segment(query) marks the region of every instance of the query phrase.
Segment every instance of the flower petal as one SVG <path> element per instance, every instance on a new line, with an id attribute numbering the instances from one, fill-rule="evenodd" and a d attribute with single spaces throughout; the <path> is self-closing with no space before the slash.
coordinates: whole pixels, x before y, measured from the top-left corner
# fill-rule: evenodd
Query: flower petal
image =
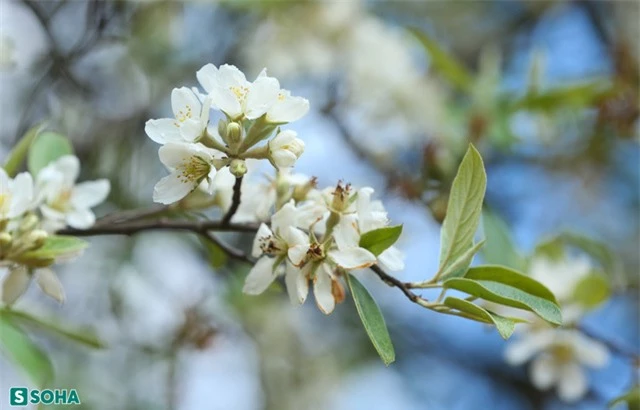
<path id="1" fill-rule="evenodd" d="M 555 362 L 552 356 L 548 354 L 543 354 L 535 359 L 532 363 L 530 369 L 530 375 L 532 383 L 539 389 L 543 390 L 548 388 L 556 382 L 560 376 Z"/>
<path id="2" fill-rule="evenodd" d="M 208 93 L 212 92 L 215 88 L 217 84 L 218 80 L 218 69 L 214 64 L 209 63 L 204 66 L 196 72 L 196 76 L 199 82 L 202 86 Z"/>
<path id="3" fill-rule="evenodd" d="M 153 141 L 160 144 L 165 144 L 169 142 L 182 142 L 183 140 L 180 133 L 180 128 L 176 119 L 168 118 L 164 118 L 160 119 L 156 119 L 148 120 L 145 125 L 145 132 L 149 137 Z"/>
<path id="4" fill-rule="evenodd" d="M 2 285 L 2 302 L 8 305 L 14 304 L 18 299 L 21 296 L 25 293 L 28 288 L 31 278 L 25 266 L 19 265 L 9 269 L 9 273 L 5 278 Z"/>
<path id="5" fill-rule="evenodd" d="M 26 172 L 17 175 L 13 182 L 11 203 L 9 209 L 7 217 L 12 218 L 19 216 L 31 209 L 34 205 L 33 180 L 31 175 Z"/>
<path id="6" fill-rule="evenodd" d="M 314 280 L 314 294 L 317 306 L 323 313 L 328 315 L 334 310 L 336 302 L 332 292 L 332 276 L 331 269 L 325 262 L 316 270 L 316 274 Z"/>
<path id="7" fill-rule="evenodd" d="M 353 247 L 349 248 L 329 251 L 328 255 L 332 260 L 345 269 L 351 270 L 365 268 L 371 266 L 376 263 L 376 257 L 366 249 L 357 247 Z"/>
<path id="8" fill-rule="evenodd" d="M 80 171 L 80 161 L 76 156 L 72 155 L 66 155 L 61 157 L 51 164 L 55 168 L 64 175 L 64 183 L 67 185 L 73 185 L 77 179 Z"/>
<path id="9" fill-rule="evenodd" d="M 64 289 L 63 288 L 55 273 L 51 269 L 47 268 L 37 269 L 35 276 L 36 282 L 43 292 L 61 304 L 64 303 L 65 297 Z"/>
<path id="10" fill-rule="evenodd" d="M 304 245 L 296 245 L 289 248 L 287 254 L 290 261 L 295 265 L 300 265 L 305 258 L 309 249 L 309 244 Z"/>
<path id="11" fill-rule="evenodd" d="M 346 249 L 356 247 L 358 247 L 360 236 L 357 229 L 357 217 L 353 214 L 351 215 L 343 215 L 335 227 L 333 236 L 339 249 Z"/>
<path id="12" fill-rule="evenodd" d="M 256 258 L 260 257 L 263 253 L 261 246 L 264 243 L 265 239 L 273 236 L 273 234 L 266 224 L 262 223 L 259 228 L 254 239 L 252 250 L 252 256 Z"/>
<path id="13" fill-rule="evenodd" d="M 89 209 L 73 209 L 66 214 L 66 221 L 68 225 L 74 228 L 79 229 L 87 229 L 94 225 L 95 221 L 95 216 L 93 212 Z"/>
<path id="14" fill-rule="evenodd" d="M 181 121 L 185 118 L 199 117 L 201 110 L 201 103 L 193 92 L 193 91 L 186 87 L 179 88 L 176 88 L 172 90 L 171 98 L 172 110 L 176 118 Z"/>
<path id="15" fill-rule="evenodd" d="M 561 367 L 558 382 L 558 386 L 557 390 L 559 398 L 564 401 L 569 403 L 578 401 L 587 393 L 588 387 L 586 376 L 582 368 L 576 363 L 568 363 Z"/>
<path id="16" fill-rule="evenodd" d="M 389 271 L 399 271 L 403 270 L 405 266 L 404 261 L 404 254 L 399 249 L 394 246 L 391 246 L 380 254 L 378 257 L 379 262 Z"/>
<path id="17" fill-rule="evenodd" d="M 286 287 L 292 304 L 296 305 L 300 305 L 304 303 L 308 294 L 309 286 L 309 281 L 306 272 L 309 268 L 305 266 L 302 270 L 292 265 L 291 263 L 287 262 L 285 280 Z"/>
<path id="18" fill-rule="evenodd" d="M 274 259 L 267 257 L 263 257 L 258 260 L 249 273 L 245 280 L 243 288 L 243 292 L 247 294 L 256 295 L 260 294 L 266 290 L 275 279 L 277 275 L 273 268 Z"/>
<path id="19" fill-rule="evenodd" d="M 110 188 L 110 182 L 106 179 L 99 179 L 101 180 L 90 181 L 79 183 L 74 187 L 71 195 L 70 202 L 75 208 L 91 208 L 103 202 L 109 194 Z"/>
<path id="20" fill-rule="evenodd" d="M 272 123 L 287 123 L 295 121 L 304 116 L 309 110 L 309 101 L 301 97 L 291 97 L 288 92 L 285 94 L 281 94 L 279 99 L 268 112 L 267 116 L 267 120 Z"/>
<path id="21" fill-rule="evenodd" d="M 181 174 L 177 172 L 172 172 L 171 174 L 161 179 L 154 187 L 153 198 L 154 202 L 161 203 L 167 205 L 174 203 L 178 201 L 186 196 L 197 187 L 197 182 L 188 180 L 181 178 Z"/>
<path id="22" fill-rule="evenodd" d="M 255 119 L 265 114 L 277 99 L 280 86 L 277 80 L 271 77 L 261 76 L 251 86 L 246 97 L 245 114 L 248 119 Z"/>

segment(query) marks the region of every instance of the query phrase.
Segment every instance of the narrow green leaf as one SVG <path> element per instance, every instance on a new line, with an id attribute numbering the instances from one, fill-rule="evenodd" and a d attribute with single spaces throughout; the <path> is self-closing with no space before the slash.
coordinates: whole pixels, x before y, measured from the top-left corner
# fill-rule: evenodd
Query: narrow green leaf
<path id="1" fill-rule="evenodd" d="M 523 110 L 546 111 L 553 111 L 561 107 L 577 107 L 577 108 L 589 106 L 599 99 L 604 97 L 612 92 L 611 87 L 603 82 L 593 82 L 591 83 L 575 85 L 550 90 L 542 92 L 531 92 L 519 99 L 514 100 L 510 108 L 513 111 Z"/>
<path id="2" fill-rule="evenodd" d="M 494 265 L 502 265 L 519 270 L 525 270 L 526 266 L 524 259 L 517 250 L 512 240 L 508 226 L 499 216 L 492 212 L 485 209 L 482 214 L 482 219 L 486 243 L 482 251 L 484 261 L 488 264 Z"/>
<path id="3" fill-rule="evenodd" d="M 26 375 L 37 387 L 41 388 L 46 386 L 53 380 L 54 372 L 53 366 L 47 355 L 37 346 L 33 343 L 27 335 L 8 317 L 4 314 L 0 312 L 0 350 L 4 353 L 18 366 L 23 370 Z"/>
<path id="4" fill-rule="evenodd" d="M 363 285 L 353 275 L 349 274 L 346 277 L 357 310 L 366 331 L 375 348 L 382 360 L 387 366 L 395 360 L 395 351 L 382 314 L 374 299 Z"/>
<path id="5" fill-rule="evenodd" d="M 608 299 L 611 294 L 611 287 L 609 282 L 603 274 L 599 273 L 591 273 L 580 280 L 575 287 L 573 295 L 573 299 L 577 302 L 588 308 L 593 308 L 599 305 Z"/>
<path id="6" fill-rule="evenodd" d="M 558 305 L 544 298 L 530 294 L 514 287 L 497 282 L 481 280 L 473 280 L 465 278 L 452 278 L 443 283 L 444 287 L 461 291 L 474 296 L 493 302 L 500 304 L 530 311 L 534 313 L 547 322 L 557 325 L 562 325 L 562 320 L 560 309 Z"/>
<path id="7" fill-rule="evenodd" d="M 396 225 L 398 226 L 384 227 L 370 231 L 363 234 L 360 239 L 359 246 L 368 250 L 376 256 L 380 255 L 383 252 L 394 244 L 400 236 L 402 232 L 402 225 Z"/>
<path id="8" fill-rule="evenodd" d="M 2 309 L 0 314 L 10 317 L 16 321 L 31 325 L 89 347 L 99 349 L 105 348 L 106 344 L 100 340 L 91 328 L 72 328 L 67 325 L 59 323 L 58 320 L 50 318 L 45 319 L 34 316 L 26 312 L 6 309 Z"/>
<path id="9" fill-rule="evenodd" d="M 421 30 L 416 28 L 412 28 L 408 31 L 417 38 L 430 56 L 430 62 L 437 71 L 454 86 L 463 91 L 470 91 L 474 81 L 473 76 L 465 66 L 451 55 L 440 47 L 438 43 Z"/>
<path id="10" fill-rule="evenodd" d="M 208 240 L 204 239 L 199 239 L 205 249 L 210 265 L 214 268 L 219 268 L 225 265 L 228 261 L 228 257 L 224 250 L 214 243 Z"/>
<path id="11" fill-rule="evenodd" d="M 514 333 L 516 322 L 519 322 L 523 320 L 509 318 L 493 313 L 469 301 L 454 297 L 447 297 L 444 302 L 445 305 L 464 313 L 470 315 L 469 319 L 476 320 L 481 322 L 495 325 L 496 328 L 505 341 Z"/>
<path id="12" fill-rule="evenodd" d="M 39 134 L 43 127 L 43 123 L 36 125 L 29 129 L 9 154 L 3 166 L 4 169 L 10 177 L 15 176 L 28 153 L 29 149 L 37 135 Z"/>
<path id="13" fill-rule="evenodd" d="M 65 155 L 69 155 L 73 154 L 73 148 L 69 140 L 65 137 L 59 134 L 52 132 L 43 132 L 37 136 L 31 145 L 28 155 L 28 168 L 34 177 L 38 174 L 38 172 L 52 162 Z"/>
<path id="14" fill-rule="evenodd" d="M 482 159 L 475 147 L 471 143 L 461 163 L 454 179 L 449 197 L 446 216 L 441 229 L 441 239 L 440 262 L 438 272 L 435 277 L 439 278 L 453 264 L 465 254 L 473 245 L 473 239 L 478 227 L 481 213 L 482 205 L 486 188 L 486 175 Z"/>
<path id="15" fill-rule="evenodd" d="M 440 276 L 440 280 L 443 280 L 454 277 L 464 277 L 475 255 L 484 244 L 486 242 L 483 240 L 470 247 L 468 251 L 463 254 L 455 261 L 451 264 L 447 266 Z"/>
<path id="16" fill-rule="evenodd" d="M 607 406 L 611 409 L 617 409 L 619 405 L 627 403 L 627 410 L 640 410 L 640 385 L 636 385 L 623 395 L 612 400 Z"/>
<path id="17" fill-rule="evenodd" d="M 507 267 L 496 265 L 483 265 L 470 268 L 464 278 L 475 280 L 486 280 L 500 283 L 514 287 L 557 304 L 555 296 L 548 288 L 539 282 L 532 278 Z"/>

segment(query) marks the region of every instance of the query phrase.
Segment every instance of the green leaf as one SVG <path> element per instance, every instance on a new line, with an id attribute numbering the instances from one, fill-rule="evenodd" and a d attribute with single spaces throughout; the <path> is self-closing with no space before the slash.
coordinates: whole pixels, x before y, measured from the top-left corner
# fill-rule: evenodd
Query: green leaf
<path id="1" fill-rule="evenodd" d="M 575 287 L 573 295 L 573 299 L 577 302 L 588 308 L 593 308 L 599 305 L 608 299 L 611 294 L 611 288 L 608 280 L 601 273 L 591 273 L 580 280 Z"/>
<path id="2" fill-rule="evenodd" d="M 486 242 L 483 240 L 474 245 L 470 248 L 455 261 L 451 264 L 447 266 L 440 276 L 440 280 L 444 280 L 453 277 L 460 277 L 464 276 L 468 269 L 475 255 L 484 244 Z"/>
<path id="3" fill-rule="evenodd" d="M 514 333 L 516 322 L 522 322 L 522 319 L 504 317 L 495 313 L 489 311 L 469 301 L 454 297 L 447 297 L 444 302 L 444 305 L 457 310 L 465 314 L 464 317 L 481 322 L 495 325 L 496 328 L 505 341 Z"/>
<path id="4" fill-rule="evenodd" d="M 500 283 L 511 286 L 554 303 L 557 304 L 555 296 L 548 288 L 539 282 L 532 278 L 507 267 L 496 265 L 483 265 L 471 268 L 466 273 L 465 278 L 475 280 L 486 280 Z"/>
<path id="5" fill-rule="evenodd" d="M 457 60 L 451 55 L 440 47 L 436 42 L 420 29 L 412 28 L 408 31 L 418 39 L 429 55 L 430 59 L 430 64 L 452 85 L 463 91 L 470 91 L 474 82 L 473 76 L 462 63 Z"/>
<path id="6" fill-rule="evenodd" d="M 34 140 L 43 128 L 44 124 L 41 123 L 36 125 L 29 129 L 9 154 L 5 162 L 3 168 L 11 178 L 16 175 L 30 148 Z"/>
<path id="7" fill-rule="evenodd" d="M 54 373 L 53 366 L 47 355 L 37 346 L 33 343 L 27 335 L 4 313 L 0 313 L 0 349 L 18 366 L 23 370 L 26 375 L 36 386 L 40 388 L 44 387 L 53 380 Z"/>
<path id="8" fill-rule="evenodd" d="M 65 155 L 69 155 L 73 154 L 73 148 L 69 140 L 65 137 L 59 134 L 52 132 L 43 132 L 37 136 L 31 145 L 28 156 L 28 168 L 32 175 L 36 176 L 40 170 L 59 158 Z"/>
<path id="9" fill-rule="evenodd" d="M 228 261 L 228 257 L 224 250 L 214 243 L 208 240 L 200 238 L 200 241 L 205 249 L 210 265 L 214 268 L 219 268 L 225 265 Z"/>
<path id="10" fill-rule="evenodd" d="M 42 266 L 37 263 L 41 262 L 50 264 L 51 261 L 56 259 L 59 257 L 70 257 L 79 253 L 88 246 L 88 243 L 73 236 L 53 235 L 46 238 L 43 246 L 35 250 L 23 253 L 16 260 L 16 261 L 27 264 L 29 266 Z"/>
<path id="11" fill-rule="evenodd" d="M 89 347 L 99 349 L 105 348 L 106 344 L 100 340 L 91 328 L 72 328 L 67 325 L 60 324 L 56 319 L 49 318 L 45 319 L 37 317 L 25 312 L 6 309 L 2 309 L 0 313 L 10 317 L 16 321 L 31 325 Z"/>
<path id="12" fill-rule="evenodd" d="M 396 226 L 384 227 L 367 232 L 362 235 L 359 242 L 359 246 L 368 250 L 376 256 L 380 255 L 383 252 L 394 244 L 400 236 L 403 228 L 401 224 Z"/>
<path id="13" fill-rule="evenodd" d="M 508 226 L 499 216 L 492 212 L 485 209 L 482 214 L 482 219 L 486 243 L 482 251 L 484 260 L 487 264 L 504 265 L 519 270 L 525 270 L 526 264 L 524 259 L 517 250 L 512 240 Z"/>
<path id="14" fill-rule="evenodd" d="M 618 405 L 626 403 L 629 410 L 640 410 L 640 385 L 635 385 L 637 386 L 632 387 L 628 392 L 621 396 L 612 400 L 607 406 L 611 409 L 617 408 Z"/>
<path id="15" fill-rule="evenodd" d="M 591 83 L 574 85 L 541 92 L 530 92 L 521 98 L 514 100 L 510 108 L 513 111 L 523 110 L 542 111 L 550 112 L 562 108 L 573 107 L 580 108 L 589 106 L 612 92 L 612 88 L 603 82 L 593 82 Z"/>
<path id="16" fill-rule="evenodd" d="M 454 179 L 449 197 L 446 216 L 441 229 L 440 265 L 436 277 L 439 278 L 453 264 L 466 254 L 473 245 L 473 239 L 478 227 L 486 186 L 486 175 L 482 159 L 475 147 L 471 143 L 461 163 Z"/>
<path id="17" fill-rule="evenodd" d="M 395 360 L 395 351 L 382 314 L 374 299 L 363 285 L 353 275 L 349 274 L 346 276 L 349 287 L 359 315 L 366 331 L 375 348 L 382 360 L 387 366 Z"/>
<path id="18" fill-rule="evenodd" d="M 562 319 L 559 306 L 551 301 L 535 295 L 526 292 L 515 287 L 492 281 L 482 280 L 475 280 L 464 278 L 453 278 L 444 282 L 443 287 L 458 290 L 483 299 L 500 304 L 530 311 L 536 314 L 546 321 L 556 325 L 562 325 Z"/>

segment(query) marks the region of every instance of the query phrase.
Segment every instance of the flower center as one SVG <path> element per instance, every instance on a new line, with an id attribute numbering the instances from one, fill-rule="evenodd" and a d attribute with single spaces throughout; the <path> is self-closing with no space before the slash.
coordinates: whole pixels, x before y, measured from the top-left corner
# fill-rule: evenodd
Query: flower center
<path id="1" fill-rule="evenodd" d="M 234 94 L 240 103 L 243 103 L 249 90 L 248 87 L 242 86 L 232 86 L 228 88 L 234 93 Z"/>
<path id="2" fill-rule="evenodd" d="M 260 248 L 264 254 L 270 255 L 274 255 L 282 253 L 283 249 L 278 240 L 271 235 L 259 238 Z"/>
<path id="3" fill-rule="evenodd" d="M 179 110 L 177 114 L 176 113 L 176 118 L 180 124 L 184 122 L 188 119 L 192 118 L 193 114 L 192 109 L 190 105 L 187 105 L 184 110 Z M 179 126 L 178 122 L 174 125 Z"/>
<path id="4" fill-rule="evenodd" d="M 10 204 L 11 202 L 11 197 L 10 193 L 0 193 L 0 220 L 3 214 L 4 215 L 8 213 Z"/>
<path id="5" fill-rule="evenodd" d="M 565 363 L 573 361 L 574 357 L 574 351 L 572 346 L 564 344 L 558 344 L 551 347 L 551 353 L 558 362 Z"/>
<path id="6" fill-rule="evenodd" d="M 69 208 L 69 204 L 72 192 L 71 189 L 63 189 L 57 196 L 54 200 L 49 203 L 50 207 L 61 212 L 65 212 Z"/>
<path id="7" fill-rule="evenodd" d="M 183 159 L 183 161 L 177 168 L 180 172 L 179 176 L 180 180 L 184 183 L 190 183 L 194 182 L 199 181 L 203 178 L 209 174 L 210 169 L 211 165 L 205 160 L 195 155 L 188 158 Z"/>

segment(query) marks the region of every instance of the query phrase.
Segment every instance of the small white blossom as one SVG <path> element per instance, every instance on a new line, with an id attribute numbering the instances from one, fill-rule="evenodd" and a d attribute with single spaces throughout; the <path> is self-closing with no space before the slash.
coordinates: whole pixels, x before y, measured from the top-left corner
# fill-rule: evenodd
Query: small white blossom
<path id="1" fill-rule="evenodd" d="M 80 169 L 80 164 L 78 158 L 72 155 L 66 155 L 53 162 L 39 172 L 37 179 L 38 196 L 43 202 L 40 206 L 47 230 L 56 230 L 67 225 L 79 229 L 85 229 L 91 227 L 95 221 L 95 216 L 91 209 L 105 200 L 110 190 L 110 184 L 107 179 L 103 179 L 76 184 Z"/>
<path id="2" fill-rule="evenodd" d="M 567 402 L 575 402 L 584 396 L 589 388 L 584 367 L 599 368 L 605 366 L 609 360 L 609 354 L 607 349 L 603 344 L 588 337 L 576 330 L 570 329 L 552 329 L 546 328 L 522 335 L 519 339 L 509 344 L 505 351 L 505 360 L 512 365 L 520 365 L 533 359 L 529 369 L 532 382 L 539 389 L 544 390 L 556 385 L 558 397 Z"/>
<path id="3" fill-rule="evenodd" d="M 265 70 L 261 72 L 253 83 L 246 80 L 245 76 L 237 67 L 225 64 L 218 68 L 211 64 L 207 64 L 197 72 L 197 77 L 201 85 L 207 92 L 214 106 L 221 110 L 230 118 L 234 120 L 245 118 L 252 120 L 261 117 L 270 109 L 278 98 L 278 94 L 280 89 L 278 81 L 274 78 L 268 77 Z"/>
<path id="4" fill-rule="evenodd" d="M 13 179 L 9 178 L 4 169 L 0 168 L 0 220 L 16 218 L 20 216 L 34 207 L 34 186 L 32 176 L 28 173 L 20 173 Z"/>
<path id="5" fill-rule="evenodd" d="M 273 215 L 272 220 L 272 230 L 263 223 L 260 227 L 255 237 L 252 252 L 253 257 L 259 258 L 249 273 L 245 281 L 243 292 L 250 294 L 260 294 L 274 281 L 276 277 L 282 273 L 281 264 L 286 256 L 291 245 L 304 241 L 307 236 L 304 232 L 294 227 L 296 208 L 291 202 L 283 206 L 280 210 Z"/>
<path id="6" fill-rule="evenodd" d="M 303 97 L 292 96 L 289 90 L 281 89 L 278 93 L 277 99 L 267 113 L 266 118 L 268 122 L 281 124 L 293 122 L 304 116 L 309 110 L 309 101 Z"/>
<path id="7" fill-rule="evenodd" d="M 154 188 L 153 201 L 164 204 L 171 204 L 180 200 L 196 189 L 201 182 L 206 179 L 211 193 L 214 187 L 213 179 L 216 174 L 216 168 L 213 164 L 214 156 L 217 152 L 200 144 L 174 143 L 168 143 L 159 148 L 159 155 L 161 162 L 169 169 L 170 174 L 159 181 Z"/>
<path id="8" fill-rule="evenodd" d="M 269 151 L 269 155 L 274 165 L 278 168 L 284 168 L 293 167 L 296 161 L 303 153 L 305 145 L 301 139 L 297 138 L 297 133 L 294 131 L 286 130 L 279 133 L 268 143 Z"/>
<path id="9" fill-rule="evenodd" d="M 171 101 L 174 118 L 153 119 L 148 121 L 145 126 L 145 131 L 152 140 L 160 144 L 186 142 L 196 142 L 203 134 L 207 127 L 209 119 L 209 114 L 211 102 L 209 98 L 205 98 L 203 103 L 200 102 L 193 91 L 185 87 L 173 89 L 171 96 Z"/>

